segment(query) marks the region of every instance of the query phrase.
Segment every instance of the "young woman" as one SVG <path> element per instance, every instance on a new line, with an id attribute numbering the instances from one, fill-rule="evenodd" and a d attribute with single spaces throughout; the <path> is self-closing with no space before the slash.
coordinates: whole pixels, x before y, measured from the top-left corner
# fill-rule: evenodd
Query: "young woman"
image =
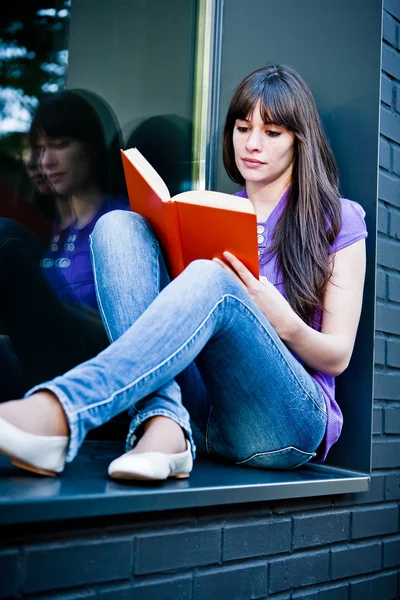
<path id="1" fill-rule="evenodd" d="M 128 479 L 161 479 L 189 476 L 196 445 L 199 451 L 245 466 L 291 469 L 313 459 L 322 461 L 340 434 L 342 417 L 334 396 L 334 378 L 347 367 L 352 351 L 361 309 L 365 266 L 365 215 L 360 205 L 338 197 L 336 165 L 320 125 L 312 94 L 298 74 L 286 66 L 272 66 L 255 71 L 240 84 L 229 107 L 224 134 L 224 162 L 230 177 L 246 187 L 238 196 L 248 195 L 257 214 L 261 278 L 257 281 L 233 255 L 225 252 L 225 262 L 203 260 L 192 263 L 179 277 L 169 283 L 160 247 L 147 223 L 136 214 L 116 211 L 100 219 L 90 240 L 100 309 L 112 345 L 98 356 L 54 380 L 35 387 L 25 399 L 0 406 L 0 448 L 16 465 L 45 474 L 59 473 L 76 454 L 87 432 L 129 407 L 132 419 L 125 454 L 113 461 L 109 468 L 110 477 Z"/>
<path id="2" fill-rule="evenodd" d="M 103 129 L 97 114 L 87 100 L 73 91 L 63 91 L 43 98 L 39 105 L 32 122 L 24 155 L 25 168 L 39 194 L 53 200 L 55 217 L 48 246 L 34 236 L 31 231 L 15 220 L 0 218 L 0 317 L 22 369 L 24 392 L 33 385 L 60 374 L 101 351 L 108 343 L 98 311 L 88 240 L 97 220 L 109 210 L 129 207 L 125 199 L 111 197 L 108 192 L 109 175 L 108 171 L 109 157 Z"/>

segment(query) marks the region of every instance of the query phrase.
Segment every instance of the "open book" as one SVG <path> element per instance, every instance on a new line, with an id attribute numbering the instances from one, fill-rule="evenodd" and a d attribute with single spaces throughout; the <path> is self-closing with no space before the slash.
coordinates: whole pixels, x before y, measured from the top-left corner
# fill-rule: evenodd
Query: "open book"
<path id="1" fill-rule="evenodd" d="M 128 193 L 131 209 L 145 217 L 152 227 L 160 242 L 172 277 L 178 276 L 191 261 L 198 259 L 211 259 L 215 257 L 223 259 L 222 253 L 226 250 L 232 253 L 245 264 L 255 277 L 259 277 L 257 233 L 256 232 L 257 222 L 251 202 L 247 199 L 223 193 L 210 191 L 189 191 L 180 193 L 171 198 L 166 184 L 157 172 L 136 148 L 121 151 Z"/>

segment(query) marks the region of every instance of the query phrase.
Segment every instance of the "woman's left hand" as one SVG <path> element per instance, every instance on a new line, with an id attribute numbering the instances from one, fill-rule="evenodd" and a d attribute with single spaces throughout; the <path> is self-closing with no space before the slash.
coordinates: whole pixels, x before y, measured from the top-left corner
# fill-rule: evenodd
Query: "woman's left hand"
<path id="1" fill-rule="evenodd" d="M 227 251 L 223 253 L 226 263 L 217 258 L 213 259 L 238 280 L 248 293 L 254 302 L 266 317 L 274 329 L 281 338 L 285 340 L 295 328 L 299 318 L 294 312 L 287 301 L 282 295 L 266 277 L 261 276 L 259 280 L 255 278 L 243 263 L 231 253 Z"/>

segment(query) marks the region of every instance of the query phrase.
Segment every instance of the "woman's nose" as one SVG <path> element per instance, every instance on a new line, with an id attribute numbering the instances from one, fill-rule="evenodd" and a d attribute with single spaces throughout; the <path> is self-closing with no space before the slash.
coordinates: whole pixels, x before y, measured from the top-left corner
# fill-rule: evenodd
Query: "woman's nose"
<path id="1" fill-rule="evenodd" d="M 262 140 L 260 132 L 253 130 L 249 133 L 249 135 L 246 142 L 246 148 L 250 151 L 261 150 L 262 146 Z"/>
<path id="2" fill-rule="evenodd" d="M 43 148 L 41 152 L 40 159 L 39 163 L 42 168 L 46 169 L 54 165 L 56 161 L 55 160 L 55 155 L 50 148 Z"/>

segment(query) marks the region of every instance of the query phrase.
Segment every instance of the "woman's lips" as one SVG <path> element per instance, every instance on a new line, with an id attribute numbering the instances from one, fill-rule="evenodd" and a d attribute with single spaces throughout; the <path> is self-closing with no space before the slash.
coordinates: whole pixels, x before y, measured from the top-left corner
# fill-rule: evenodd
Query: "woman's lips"
<path id="1" fill-rule="evenodd" d="M 264 163 L 256 159 L 247 158 L 243 158 L 242 160 L 245 165 L 250 168 L 257 168 L 262 166 L 266 163 Z"/>
<path id="2" fill-rule="evenodd" d="M 52 183 L 56 183 L 59 179 L 63 177 L 63 173 L 54 173 L 52 174 L 47 174 L 47 176 L 48 180 Z"/>

